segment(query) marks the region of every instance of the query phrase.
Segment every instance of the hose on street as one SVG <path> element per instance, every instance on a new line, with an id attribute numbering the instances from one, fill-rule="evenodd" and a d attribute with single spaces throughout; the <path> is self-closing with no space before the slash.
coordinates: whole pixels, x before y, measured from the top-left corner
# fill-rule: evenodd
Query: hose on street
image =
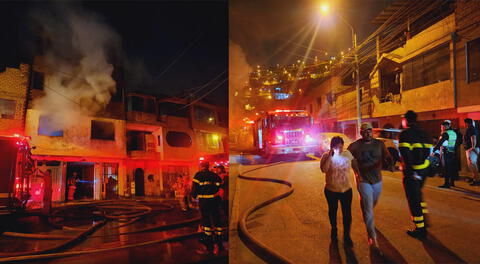
<path id="1" fill-rule="evenodd" d="M 76 235 L 37 234 L 13 232 L 4 232 L 3 235 L 10 237 L 34 239 L 52 239 L 67 240 L 45 249 L 17 252 L 0 253 L 0 262 L 35 259 L 69 256 L 73 255 L 93 253 L 152 244 L 157 243 L 175 241 L 177 239 L 186 239 L 192 236 L 198 236 L 198 232 L 160 240 L 150 241 L 119 247 L 110 248 L 69 252 L 57 252 L 70 247 L 79 242 L 89 238 L 95 238 L 149 232 L 155 232 L 169 230 L 188 226 L 200 221 L 200 217 L 196 217 L 189 219 L 168 224 L 161 224 L 123 232 L 92 236 L 91 234 L 108 222 L 112 221 L 122 223 L 118 225 L 114 225 L 115 228 L 122 227 L 133 223 L 155 211 L 169 211 L 174 209 L 174 206 L 163 203 L 155 204 L 161 207 L 154 209 L 146 205 L 133 202 L 96 201 L 89 203 L 81 203 L 69 204 L 60 208 L 48 216 L 48 222 L 56 228 L 65 230 L 76 231 L 82 231 Z M 96 222 L 91 226 L 86 228 L 72 227 L 59 223 L 59 219 L 87 219 L 86 214 L 79 217 L 68 214 L 67 210 L 80 208 L 81 209 L 88 208 L 92 213 L 90 216 L 101 220 Z"/>
<path id="2" fill-rule="evenodd" d="M 278 162 L 272 164 L 252 169 L 244 172 L 237 176 L 238 178 L 251 181 L 262 181 L 275 183 L 284 185 L 288 187 L 287 191 L 259 204 L 253 206 L 249 208 L 240 215 L 238 226 L 239 235 L 245 245 L 256 254 L 256 255 L 269 263 L 282 263 L 289 264 L 294 262 L 279 253 L 264 243 L 254 237 L 254 235 L 247 229 L 247 221 L 250 215 L 251 215 L 256 211 L 288 196 L 294 192 L 294 189 L 292 183 L 282 180 L 270 178 L 249 177 L 244 174 L 268 167 L 279 165 L 284 162 Z"/>

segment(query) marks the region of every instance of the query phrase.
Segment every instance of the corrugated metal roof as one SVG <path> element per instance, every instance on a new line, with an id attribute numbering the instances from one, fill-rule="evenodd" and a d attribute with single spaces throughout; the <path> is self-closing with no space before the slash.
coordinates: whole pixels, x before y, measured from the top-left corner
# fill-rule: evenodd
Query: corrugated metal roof
<path id="1" fill-rule="evenodd" d="M 409 2 L 408 0 L 397 0 L 380 12 L 371 22 L 373 24 L 382 24 L 390 17 L 401 8 Z"/>

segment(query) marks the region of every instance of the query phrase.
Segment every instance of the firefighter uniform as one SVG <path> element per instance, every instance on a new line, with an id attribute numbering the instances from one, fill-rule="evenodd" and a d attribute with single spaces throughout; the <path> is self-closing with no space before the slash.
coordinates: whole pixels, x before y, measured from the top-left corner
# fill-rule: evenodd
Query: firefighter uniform
<path id="1" fill-rule="evenodd" d="M 403 171 L 403 183 L 412 219 L 415 225 L 415 230 L 407 231 L 408 234 L 417 238 L 426 238 L 426 213 L 428 213 L 427 206 L 423 199 L 421 190 L 424 184 L 426 178 L 429 174 L 430 166 L 429 155 L 433 146 L 427 133 L 420 129 L 416 123 L 409 124 L 409 128 L 399 134 L 399 149 L 401 154 L 401 158 Z"/>
<path id="2" fill-rule="evenodd" d="M 191 193 L 192 197 L 199 200 L 199 205 L 202 218 L 202 227 L 204 234 L 200 241 L 206 245 L 209 252 L 213 252 L 213 247 L 214 241 L 217 245 L 219 250 L 223 250 L 222 237 L 224 230 L 221 219 L 220 209 L 221 203 L 221 199 L 219 195 L 219 189 L 222 184 L 222 179 L 216 174 L 208 170 L 208 163 L 202 165 L 203 169 L 195 174 L 193 181 Z"/>

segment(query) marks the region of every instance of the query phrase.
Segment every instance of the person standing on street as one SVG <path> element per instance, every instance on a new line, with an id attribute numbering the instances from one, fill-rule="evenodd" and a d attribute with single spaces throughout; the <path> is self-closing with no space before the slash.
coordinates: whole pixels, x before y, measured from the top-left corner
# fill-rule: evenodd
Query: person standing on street
<path id="1" fill-rule="evenodd" d="M 442 134 L 440 139 L 434 148 L 432 154 L 437 151 L 438 152 L 441 148 L 441 153 L 443 168 L 444 184 L 437 187 L 442 188 L 448 188 L 456 186 L 454 183 L 456 175 L 458 171 L 456 159 L 456 154 L 457 134 L 451 127 L 451 120 L 445 120 L 441 125 Z"/>
<path id="2" fill-rule="evenodd" d="M 353 158 L 352 154 L 347 150 L 343 151 L 344 142 L 341 137 L 336 136 L 331 139 L 330 147 L 330 151 L 323 154 L 320 163 L 320 168 L 326 175 L 325 177 L 326 183 L 324 191 L 326 199 L 328 203 L 328 211 L 331 228 L 331 237 L 332 241 L 337 241 L 337 216 L 338 202 L 340 201 L 343 219 L 344 245 L 349 247 L 353 246 L 353 241 L 351 240 L 350 233 L 352 218 L 351 212 L 352 194 L 352 190 L 350 180 L 350 170 Z"/>
<path id="3" fill-rule="evenodd" d="M 382 189 L 382 177 L 381 173 L 382 165 L 384 161 L 393 169 L 393 161 L 383 142 L 373 138 L 372 127 L 371 123 L 361 123 L 360 132 L 362 138 L 352 143 L 348 148 L 354 158 L 352 162 L 352 167 L 354 171 L 358 189 L 361 199 L 361 204 L 362 212 L 368 235 L 368 242 L 370 246 L 378 248 L 378 244 L 377 239 L 374 222 L 374 217 L 373 210 L 379 199 Z"/>
<path id="4" fill-rule="evenodd" d="M 465 151 L 466 151 L 467 163 L 469 167 L 472 172 L 472 178 L 470 184 L 472 186 L 480 186 L 480 180 L 478 170 L 478 157 L 480 153 L 480 145 L 477 140 L 479 136 L 479 132 L 474 122 L 471 118 L 465 118 L 464 121 L 467 128 L 464 137 L 463 143 Z"/>
<path id="5" fill-rule="evenodd" d="M 415 225 L 415 229 L 407 231 L 407 234 L 415 238 L 423 239 L 427 237 L 426 215 L 428 212 L 422 194 L 422 188 L 427 177 L 431 172 L 429 157 L 432 146 L 430 138 L 425 131 L 421 130 L 418 126 L 416 113 L 410 110 L 406 113 L 402 119 L 402 126 L 408 128 L 399 134 L 399 148 L 401 155 L 403 182 L 404 188 L 412 219 Z"/>
<path id="6" fill-rule="evenodd" d="M 200 164 L 201 170 L 195 174 L 193 181 L 191 194 L 193 198 L 199 200 L 199 205 L 202 218 L 202 227 L 204 234 L 200 241 L 207 247 L 207 252 L 200 252 L 203 253 L 214 253 L 214 241 L 217 245 L 219 252 L 224 250 L 222 239 L 223 230 L 220 213 L 221 199 L 219 195 L 219 189 L 222 184 L 222 179 L 216 173 L 209 171 L 209 162 L 204 161 Z"/>
<path id="7" fill-rule="evenodd" d="M 42 212 L 44 215 L 48 215 L 51 213 L 52 203 L 52 178 L 51 171 L 52 170 L 48 169 L 45 171 L 38 170 L 39 173 L 43 179 L 44 185 L 43 205 Z"/>

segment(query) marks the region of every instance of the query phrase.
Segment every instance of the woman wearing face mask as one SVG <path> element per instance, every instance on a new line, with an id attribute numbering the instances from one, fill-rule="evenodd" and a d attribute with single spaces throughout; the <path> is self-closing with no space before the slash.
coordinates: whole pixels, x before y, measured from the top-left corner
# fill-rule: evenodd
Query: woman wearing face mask
<path id="1" fill-rule="evenodd" d="M 352 190 L 350 180 L 350 171 L 353 157 L 349 150 L 343 150 L 344 142 L 341 137 L 333 137 L 330 146 L 330 151 L 324 153 L 321 159 L 320 166 L 321 169 L 325 174 L 326 183 L 324 191 L 326 199 L 328 203 L 328 211 L 331 228 L 331 239 L 335 241 L 337 238 L 337 216 L 338 202 L 340 201 L 342 211 L 344 232 L 344 242 L 345 246 L 354 246 L 350 236 L 350 230 L 352 218 L 351 214 Z"/>

